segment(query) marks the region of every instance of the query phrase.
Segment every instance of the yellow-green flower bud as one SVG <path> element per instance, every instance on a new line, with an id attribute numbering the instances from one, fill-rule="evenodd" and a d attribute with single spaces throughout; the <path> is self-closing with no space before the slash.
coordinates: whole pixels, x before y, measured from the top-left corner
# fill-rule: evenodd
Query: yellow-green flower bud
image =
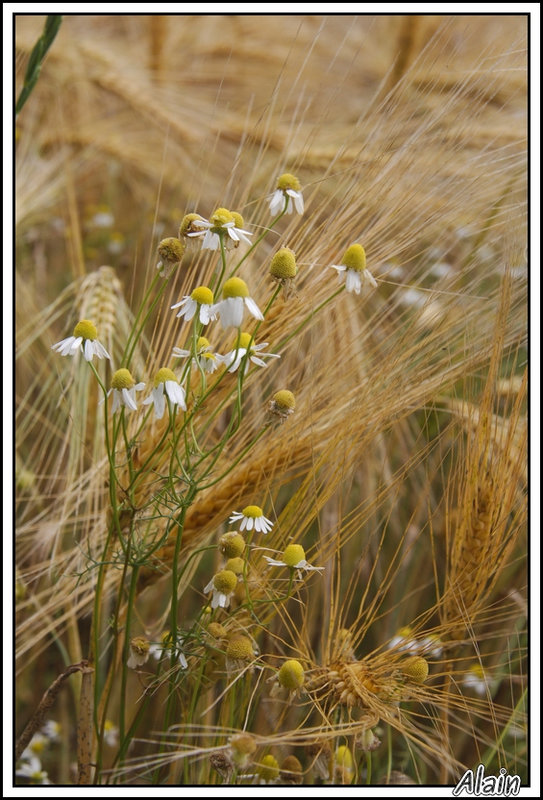
<path id="1" fill-rule="evenodd" d="M 93 341 L 97 339 L 97 330 L 95 326 L 91 321 L 87 320 L 81 320 L 75 327 L 73 333 L 74 337 L 80 337 L 84 339 Z"/>
<path id="2" fill-rule="evenodd" d="M 359 244 L 353 244 L 346 250 L 341 263 L 348 269 L 360 272 L 366 269 L 366 255 L 363 246 Z"/>
<path id="3" fill-rule="evenodd" d="M 227 632 L 225 628 L 220 623 L 214 622 L 210 622 L 207 627 L 207 631 L 213 638 L 218 639 L 223 639 L 227 637 Z"/>
<path id="4" fill-rule="evenodd" d="M 287 660 L 281 667 L 278 673 L 278 681 L 281 686 L 292 691 L 301 688 L 304 682 L 304 671 L 302 666 L 298 660 Z"/>
<path id="5" fill-rule="evenodd" d="M 245 548 L 245 541 L 241 534 L 236 532 L 228 532 L 220 538 L 219 543 L 220 551 L 228 558 L 235 558 L 241 556 Z"/>
<path id="6" fill-rule="evenodd" d="M 239 575 L 243 574 L 245 564 L 244 560 L 240 557 L 233 557 L 228 559 L 225 565 L 225 569 L 234 572 L 234 574 Z"/>
<path id="7" fill-rule="evenodd" d="M 232 277 L 225 281 L 222 292 L 225 299 L 229 298 L 240 297 L 244 298 L 249 297 L 249 290 L 245 281 L 237 277 Z"/>
<path id="8" fill-rule="evenodd" d="M 401 669 L 402 673 L 410 678 L 417 683 L 424 683 L 428 677 L 429 669 L 428 663 L 423 657 L 417 656 L 413 656 L 401 664 Z"/>
<path id="9" fill-rule="evenodd" d="M 286 547 L 283 553 L 283 562 L 289 567 L 293 568 L 300 562 L 305 560 L 305 552 L 302 546 L 297 544 L 291 544 Z"/>
<path id="10" fill-rule="evenodd" d="M 353 760 L 351 752 L 347 746 L 342 745 L 337 747 L 334 758 L 337 766 L 344 769 L 344 770 L 351 771 L 353 767 Z"/>
<path id="11" fill-rule="evenodd" d="M 273 256 L 270 267 L 270 273 L 274 278 L 282 280 L 294 278 L 297 273 L 297 267 L 294 253 L 288 248 L 282 248 Z"/>
<path id="12" fill-rule="evenodd" d="M 300 191 L 301 187 L 300 183 L 297 177 L 289 173 L 283 173 L 279 178 L 277 184 L 277 189 L 284 191 L 291 189 L 295 191 Z"/>
<path id="13" fill-rule="evenodd" d="M 242 634 L 234 634 L 227 644 L 226 653 L 227 658 L 232 660 L 251 661 L 254 657 L 254 651 L 252 642 L 248 637 Z"/>
<path id="14" fill-rule="evenodd" d="M 215 574 L 213 580 L 213 584 L 216 590 L 221 593 L 227 595 L 233 592 L 237 584 L 237 578 L 236 574 L 229 570 L 224 569 Z"/>
<path id="15" fill-rule="evenodd" d="M 270 754 L 263 757 L 257 767 L 257 772 L 261 779 L 267 782 L 275 781 L 279 775 L 279 766 L 278 762 L 274 756 Z"/>
<path id="16" fill-rule="evenodd" d="M 190 298 L 200 304 L 210 305 L 213 303 L 214 297 L 213 293 L 207 286 L 201 286 L 194 289 L 190 296 Z"/>
<path id="17" fill-rule="evenodd" d="M 154 380 L 154 387 L 157 388 L 161 383 L 165 383 L 167 381 L 173 381 L 177 383 L 177 378 L 174 372 L 168 368 L 163 367 L 157 371 Z"/>
<path id="18" fill-rule="evenodd" d="M 170 237 L 161 241 L 158 246 L 158 254 L 161 260 L 169 264 L 175 264 L 181 261 L 184 254 L 185 246 L 178 238 Z"/>
<path id="19" fill-rule="evenodd" d="M 128 369 L 124 368 L 121 368 L 114 373 L 111 380 L 111 387 L 117 390 L 128 389 L 135 385 L 135 381 Z"/>

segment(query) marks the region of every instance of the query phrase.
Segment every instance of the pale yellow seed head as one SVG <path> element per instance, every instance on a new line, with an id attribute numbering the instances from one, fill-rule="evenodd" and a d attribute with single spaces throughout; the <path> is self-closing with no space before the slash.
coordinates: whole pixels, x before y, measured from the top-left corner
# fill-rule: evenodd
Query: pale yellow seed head
<path id="1" fill-rule="evenodd" d="M 91 321 L 87 320 L 81 320 L 75 327 L 73 333 L 73 337 L 81 337 L 86 340 L 90 340 L 93 341 L 97 339 L 97 330 L 95 326 Z"/>
<path id="2" fill-rule="evenodd" d="M 292 410 L 294 409 L 296 404 L 294 395 L 291 391 L 287 390 L 280 390 L 273 395 L 273 401 L 279 409 Z"/>
<path id="3" fill-rule="evenodd" d="M 135 381 L 128 369 L 124 368 L 121 368 L 114 373 L 111 380 L 111 387 L 117 390 L 128 389 L 135 385 Z"/>
<path id="4" fill-rule="evenodd" d="M 423 657 L 415 656 L 408 659 L 400 665 L 402 673 L 410 678 L 417 683 L 424 683 L 428 676 L 429 668 L 427 661 Z"/>
<path id="5" fill-rule="evenodd" d="M 222 292 L 225 299 L 229 298 L 242 297 L 244 298 L 249 297 L 249 292 L 246 282 L 237 277 L 233 277 L 225 281 Z"/>
<path id="6" fill-rule="evenodd" d="M 177 383 L 177 379 L 174 372 L 168 368 L 163 367 L 157 371 L 154 379 L 154 383 L 155 389 L 162 383 L 169 381 L 173 381 Z"/>
<path id="7" fill-rule="evenodd" d="M 211 216 L 209 221 L 214 225 L 212 226 L 220 228 L 228 223 L 235 222 L 233 215 L 228 209 L 222 207 L 215 210 Z"/>
<path id="8" fill-rule="evenodd" d="M 157 249 L 160 259 L 164 262 L 171 264 L 175 264 L 181 261 L 184 254 L 185 246 L 178 238 L 170 237 L 160 241 Z"/>
<path id="9" fill-rule="evenodd" d="M 262 780 L 269 782 L 277 779 L 279 775 L 279 766 L 278 762 L 274 756 L 270 754 L 267 754 L 261 759 L 257 767 L 257 772 Z"/>
<path id="10" fill-rule="evenodd" d="M 241 556 L 245 548 L 245 541 L 239 532 L 228 532 L 221 537 L 219 541 L 219 547 L 221 552 L 228 558 L 235 558 Z"/>
<path id="11" fill-rule="evenodd" d="M 234 634 L 227 644 L 226 653 L 227 658 L 234 660 L 251 661 L 254 657 L 253 645 L 251 641 L 248 637 L 241 634 Z"/>
<path id="12" fill-rule="evenodd" d="M 242 514 L 246 517 L 251 518 L 258 518 L 263 516 L 263 510 L 259 507 L 255 505 L 251 505 L 246 507 L 242 510 Z"/>
<path id="13" fill-rule="evenodd" d="M 294 253 L 288 248 L 281 248 L 273 257 L 270 266 L 270 274 L 277 279 L 292 279 L 297 273 L 297 267 Z"/>
<path id="14" fill-rule="evenodd" d="M 278 680 L 280 685 L 284 688 L 291 690 L 300 689 L 304 682 L 304 671 L 302 666 L 298 660 L 289 660 L 284 662 L 278 673 Z"/>
<path id="15" fill-rule="evenodd" d="M 243 574 L 245 564 L 244 560 L 240 557 L 232 557 L 227 560 L 225 565 L 225 569 L 234 572 L 234 574 L 239 575 Z"/>
<path id="16" fill-rule="evenodd" d="M 277 184 L 277 189 L 284 191 L 288 189 L 291 189 L 295 191 L 300 191 L 301 187 L 300 183 L 297 177 L 289 173 L 283 173 L 279 178 Z"/>
<path id="17" fill-rule="evenodd" d="M 237 575 L 230 570 L 223 569 L 216 574 L 213 579 L 213 584 L 216 590 L 221 593 L 227 595 L 233 592 L 237 584 Z"/>
<path id="18" fill-rule="evenodd" d="M 198 226 L 198 221 L 202 221 L 203 219 L 199 214 L 195 213 L 190 213 L 184 216 L 179 228 L 179 237 L 183 237 L 187 236 L 187 234 L 196 232 L 202 230 L 202 227 Z"/>
<path id="19" fill-rule="evenodd" d="M 207 286 L 201 286 L 194 289 L 190 296 L 190 298 L 200 304 L 210 305 L 213 303 L 214 297 L 213 293 Z"/>
<path id="20" fill-rule="evenodd" d="M 359 244 L 353 244 L 346 250 L 341 263 L 349 269 L 354 271 L 361 272 L 366 269 L 366 255 L 363 246 Z"/>
<path id="21" fill-rule="evenodd" d="M 296 566 L 300 562 L 305 560 L 305 552 L 302 546 L 297 544 L 290 544 L 285 548 L 283 555 L 283 560 L 286 565 L 292 568 Z"/>

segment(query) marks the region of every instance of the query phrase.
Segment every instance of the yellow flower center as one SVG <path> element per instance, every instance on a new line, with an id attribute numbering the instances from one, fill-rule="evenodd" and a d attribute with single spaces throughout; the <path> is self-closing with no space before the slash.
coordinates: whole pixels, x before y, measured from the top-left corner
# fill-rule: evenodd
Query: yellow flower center
<path id="1" fill-rule="evenodd" d="M 304 683 L 304 673 L 303 668 L 299 661 L 295 660 L 287 660 L 281 667 L 278 674 L 278 679 L 279 683 L 282 687 L 291 690 L 299 689 Z"/>
<path id="2" fill-rule="evenodd" d="M 242 298 L 249 297 L 249 291 L 246 283 L 241 279 L 237 277 L 233 277 L 226 280 L 223 289 L 223 298 L 244 297 Z"/>
<path id="3" fill-rule="evenodd" d="M 258 518 L 263 516 L 263 510 L 259 507 L 255 505 L 251 505 L 246 507 L 242 510 L 243 517 L 254 518 Z"/>
<path id="4" fill-rule="evenodd" d="M 162 383 L 169 381 L 173 381 L 177 383 L 177 379 L 173 371 L 168 368 L 160 368 L 156 374 L 154 379 L 154 383 L 155 389 Z"/>
<path id="5" fill-rule="evenodd" d="M 222 228 L 225 224 L 235 222 L 233 215 L 228 209 L 221 207 L 214 211 L 210 218 L 210 222 L 213 224 L 214 228 Z"/>
<path id="6" fill-rule="evenodd" d="M 366 255 L 363 246 L 359 244 L 353 244 L 346 250 L 342 260 L 342 265 L 346 266 L 348 269 L 360 272 L 366 269 Z"/>
<path id="7" fill-rule="evenodd" d="M 87 320 L 81 320 L 75 327 L 73 333 L 74 337 L 81 337 L 86 340 L 94 341 L 97 337 L 97 330 L 95 326 L 91 321 Z"/>
<path id="8" fill-rule="evenodd" d="M 285 279 L 293 278 L 297 273 L 297 268 L 295 258 L 295 254 L 288 248 L 282 248 L 273 256 L 270 267 L 270 273 L 274 278 Z"/>
<path id="9" fill-rule="evenodd" d="M 424 683 L 428 676 L 429 670 L 428 664 L 424 658 L 415 656 L 405 661 L 401 666 L 402 672 L 417 683 Z"/>
<path id="10" fill-rule="evenodd" d="M 276 405 L 281 408 L 288 409 L 295 409 L 295 398 L 292 392 L 288 390 L 281 390 L 274 394 L 273 399 Z"/>
<path id="11" fill-rule="evenodd" d="M 284 190 L 291 189 L 295 191 L 300 191 L 301 187 L 300 183 L 298 178 L 289 173 L 283 173 L 279 178 L 277 184 L 277 189 Z"/>
<path id="12" fill-rule="evenodd" d="M 235 347 L 245 349 L 249 349 L 250 346 L 253 340 L 252 334 L 243 331 L 239 337 L 239 340 L 236 340 Z"/>
<path id="13" fill-rule="evenodd" d="M 143 637 L 136 637 L 131 640 L 130 645 L 131 649 L 137 654 L 142 656 L 149 652 L 150 645 L 149 641 Z"/>
<path id="14" fill-rule="evenodd" d="M 335 754 L 335 760 L 337 765 L 349 770 L 352 769 L 353 763 L 352 755 L 348 747 L 342 745 L 337 748 Z"/>
<path id="15" fill-rule="evenodd" d="M 204 220 L 199 214 L 191 213 L 184 216 L 179 228 L 179 236 L 185 236 L 189 233 L 192 233 L 203 229 L 196 222 Z"/>
<path id="16" fill-rule="evenodd" d="M 198 338 L 197 345 L 197 352 L 199 353 L 203 350 L 210 346 L 210 343 L 208 339 L 202 336 Z"/>
<path id="17" fill-rule="evenodd" d="M 279 766 L 278 762 L 274 756 L 269 753 L 262 758 L 257 768 L 257 771 L 262 780 L 269 781 L 275 780 L 279 774 Z"/>
<path id="18" fill-rule="evenodd" d="M 223 594 L 231 594 L 236 587 L 238 579 L 236 574 L 230 570 L 224 569 L 216 574 L 213 579 L 213 585 L 217 591 Z"/>
<path id="19" fill-rule="evenodd" d="M 157 249 L 160 257 L 164 262 L 177 263 L 182 259 L 185 248 L 184 244 L 178 239 L 173 237 L 169 237 L 160 242 Z"/>
<path id="20" fill-rule="evenodd" d="M 128 369 L 124 368 L 121 368 L 114 373 L 111 380 L 111 384 L 112 388 L 117 390 L 128 389 L 135 385 L 135 381 Z"/>
<path id="21" fill-rule="evenodd" d="M 251 641 L 247 636 L 237 634 L 233 636 L 228 643 L 226 650 L 226 656 L 231 659 L 247 661 L 251 661 L 254 657 L 253 646 Z"/>
<path id="22" fill-rule="evenodd" d="M 235 227 L 239 229 L 243 229 L 244 225 L 244 221 L 243 217 L 240 213 L 236 212 L 231 212 L 231 215 L 235 224 Z"/>
<path id="23" fill-rule="evenodd" d="M 204 304 L 208 305 L 212 305 L 214 298 L 213 293 L 208 287 L 202 286 L 196 288 L 191 294 L 191 299 L 202 305 Z"/>
<path id="24" fill-rule="evenodd" d="M 241 534 L 234 532 L 229 532 L 222 536 L 219 543 L 221 552 L 228 558 L 233 558 L 241 556 L 245 548 L 245 541 Z"/>
<path id="25" fill-rule="evenodd" d="M 301 561 L 305 560 L 305 552 L 302 546 L 295 544 L 289 544 L 286 548 L 283 554 L 283 560 L 286 565 L 290 567 L 294 567 Z"/>
<path id="26" fill-rule="evenodd" d="M 239 575 L 243 573 L 245 564 L 244 560 L 240 557 L 232 557 L 227 560 L 225 565 L 225 569 L 234 572 L 234 574 Z"/>

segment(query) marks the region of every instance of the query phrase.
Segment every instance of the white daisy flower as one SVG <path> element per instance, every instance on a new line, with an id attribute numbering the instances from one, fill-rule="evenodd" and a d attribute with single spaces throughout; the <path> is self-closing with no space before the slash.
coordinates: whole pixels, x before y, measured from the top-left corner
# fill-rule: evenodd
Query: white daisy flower
<path id="1" fill-rule="evenodd" d="M 305 558 L 305 552 L 302 546 L 298 544 L 289 544 L 283 552 L 282 560 L 273 559 L 267 556 L 264 557 L 270 566 L 285 566 L 299 571 L 303 570 L 308 571 L 323 571 L 325 567 L 315 567 L 310 565 Z"/>
<path id="2" fill-rule="evenodd" d="M 170 632 L 166 631 L 163 635 L 160 644 L 156 643 L 151 644 L 149 650 L 149 654 L 159 661 L 163 656 L 171 654 L 173 641 Z M 188 669 L 188 663 L 184 654 L 177 648 L 176 657 L 183 669 Z"/>
<path id="3" fill-rule="evenodd" d="M 489 679 L 480 663 L 477 662 L 472 664 L 464 676 L 462 682 L 464 686 L 471 689 L 481 696 L 485 696 L 491 688 Z"/>
<path id="4" fill-rule="evenodd" d="M 270 213 L 274 216 L 280 213 L 285 207 L 286 201 L 286 214 L 291 214 L 295 207 L 297 213 L 301 215 L 304 213 L 304 203 L 299 180 L 291 174 L 285 173 L 279 177 L 276 189 L 271 198 L 269 203 Z"/>
<path id="5" fill-rule="evenodd" d="M 197 213 L 189 213 L 183 217 L 183 220 L 181 221 L 178 233 L 179 239 L 187 238 L 192 237 L 196 235 L 205 233 L 205 227 L 200 223 L 207 223 L 207 221 Z"/>
<path id="6" fill-rule="evenodd" d="M 166 405 L 166 395 L 174 407 L 174 413 L 178 412 L 176 406 L 182 408 L 185 412 L 187 409 L 185 399 L 185 391 L 179 384 L 177 379 L 173 371 L 167 368 L 160 368 L 155 376 L 154 383 L 154 388 L 151 394 L 143 401 L 143 405 L 154 404 L 155 414 L 155 419 L 160 419 L 163 417 Z"/>
<path id="7" fill-rule="evenodd" d="M 377 282 L 371 273 L 366 268 L 366 256 L 364 248 L 359 244 L 353 244 L 346 250 L 341 265 L 331 265 L 331 268 L 336 269 L 341 278 L 341 273 L 345 272 L 345 286 L 347 291 L 359 294 L 363 285 L 369 285 L 374 288 L 377 288 Z"/>
<path id="8" fill-rule="evenodd" d="M 252 316 L 261 321 L 265 318 L 254 300 L 250 297 L 247 285 L 243 280 L 237 277 L 232 277 L 225 281 L 223 288 L 223 300 L 212 307 L 212 313 L 218 312 L 222 327 L 226 328 L 230 326 L 237 327 L 241 326 L 243 319 L 245 306 Z"/>
<path id="9" fill-rule="evenodd" d="M 21 763 L 15 774 L 18 777 L 26 778 L 32 785 L 51 785 L 47 772 L 41 769 L 41 762 L 39 758 L 30 755 L 28 758 L 25 758 L 26 751 L 24 751 L 21 757 Z"/>
<path id="10" fill-rule="evenodd" d="M 112 413 L 115 413 L 122 405 L 129 410 L 137 411 L 135 392 L 141 390 L 145 387 L 145 383 L 136 383 L 129 370 L 125 368 L 121 368 L 114 373 L 111 380 L 111 388 L 107 394 L 108 398 L 112 392 L 113 394 Z M 104 403 L 103 399 L 100 403 Z"/>
<path id="11" fill-rule="evenodd" d="M 41 729 L 42 734 L 51 741 L 56 741 L 60 738 L 61 726 L 57 721 L 51 720 L 47 720 L 44 724 Z"/>
<path id="12" fill-rule="evenodd" d="M 412 630 L 408 625 L 399 629 L 388 645 L 388 649 L 395 649 L 416 654 L 423 654 L 427 656 L 438 657 L 441 655 L 443 648 L 441 640 L 436 635 L 430 635 L 420 639 L 416 638 Z"/>
<path id="13" fill-rule="evenodd" d="M 241 520 L 240 529 L 242 532 L 246 528 L 249 532 L 254 528 L 256 532 L 261 532 L 265 534 L 269 532 L 273 526 L 273 522 L 264 517 L 262 509 L 254 504 L 246 507 L 240 512 L 234 512 L 229 519 L 229 523 L 233 523 Z"/>
<path id="14" fill-rule="evenodd" d="M 130 640 L 130 654 L 127 662 L 127 666 L 132 669 L 145 664 L 149 658 L 150 652 L 150 643 L 145 637 L 136 637 Z"/>
<path id="15" fill-rule="evenodd" d="M 171 306 L 172 309 L 180 308 L 176 316 L 182 318 L 187 322 L 191 320 L 198 311 L 198 318 L 201 324 L 206 325 L 212 320 L 216 319 L 216 315 L 212 311 L 214 298 L 213 293 L 208 287 L 202 286 L 195 289 L 190 296 L 186 296 L 178 303 Z"/>
<path id="16" fill-rule="evenodd" d="M 244 357 L 247 355 L 245 366 L 245 373 L 249 372 L 250 362 L 262 367 L 268 366 L 262 359 L 262 357 L 280 358 L 280 355 L 261 352 L 269 343 L 265 342 L 257 345 L 253 343 L 253 338 L 251 334 L 244 332 L 241 333 L 234 349 L 225 355 L 218 358 L 227 366 L 229 372 L 235 372 L 239 367 Z"/>
<path id="17" fill-rule="evenodd" d="M 212 610 L 218 607 L 226 608 L 230 605 L 230 600 L 235 591 L 238 581 L 238 577 L 232 570 L 224 569 L 216 573 L 212 580 L 208 583 L 204 589 L 205 594 L 213 591 L 211 603 Z"/>
<path id="18" fill-rule="evenodd" d="M 106 719 L 104 726 L 104 741 L 108 746 L 112 747 L 116 747 L 119 742 L 119 729 L 110 719 Z"/>
<path id="19" fill-rule="evenodd" d="M 237 215 L 224 208 L 218 208 L 211 216 L 209 221 L 205 220 L 201 220 L 198 224 L 203 230 L 199 230 L 186 234 L 190 237 L 203 237 L 202 245 L 202 249 L 219 250 L 222 236 L 226 247 L 231 246 L 238 246 L 240 241 L 252 244 L 248 237 L 253 234 L 238 226 L 236 222 L 236 217 L 243 222 L 241 215 Z"/>
<path id="20" fill-rule="evenodd" d="M 174 268 L 180 263 L 183 257 L 185 249 L 185 243 L 174 237 L 168 237 L 160 242 L 157 249 L 160 259 L 156 266 L 162 277 L 169 277 Z"/>
<path id="21" fill-rule="evenodd" d="M 222 357 L 217 353 L 212 352 L 212 348 L 208 340 L 204 337 L 199 337 L 197 343 L 197 357 L 192 359 L 193 366 L 203 369 L 206 372 L 211 373 L 216 370 Z M 172 358 L 186 358 L 192 356 L 192 351 L 174 347 L 172 350 Z"/>
<path id="22" fill-rule="evenodd" d="M 110 359 L 110 356 L 103 346 L 97 339 L 97 329 L 91 321 L 87 320 L 82 320 L 74 328 L 73 336 L 66 338 L 55 344 L 51 348 L 62 356 L 74 356 L 77 352 L 82 351 L 86 360 L 91 361 L 95 355 L 100 359 L 105 358 Z"/>

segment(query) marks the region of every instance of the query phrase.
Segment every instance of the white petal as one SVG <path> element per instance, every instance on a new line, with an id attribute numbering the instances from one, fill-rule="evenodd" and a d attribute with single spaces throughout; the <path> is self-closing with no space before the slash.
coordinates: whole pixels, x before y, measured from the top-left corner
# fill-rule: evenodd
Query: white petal
<path id="1" fill-rule="evenodd" d="M 96 354 L 99 358 L 105 358 L 110 359 L 110 355 L 109 354 L 101 343 L 95 340 L 94 345 L 94 350 Z"/>
<path id="2" fill-rule="evenodd" d="M 276 190 L 272 196 L 269 206 L 270 212 L 273 216 L 277 214 L 283 209 L 285 199 L 282 190 Z"/>
<path id="3" fill-rule="evenodd" d="M 298 214 L 302 215 L 304 212 L 304 201 L 301 192 L 298 192 L 296 197 L 294 201 Z"/>
<path id="4" fill-rule="evenodd" d="M 203 591 L 206 593 L 210 592 L 214 587 L 213 579 L 211 579 L 211 580 L 206 586 Z"/>
<path id="5" fill-rule="evenodd" d="M 250 356 L 250 361 L 257 365 L 261 367 L 267 367 L 267 365 L 262 359 L 255 356 Z"/>
<path id="6" fill-rule="evenodd" d="M 205 325 L 209 324 L 210 321 L 216 319 L 216 315 L 212 314 L 212 310 L 213 306 L 209 304 L 203 304 L 200 308 L 199 319 L 202 324 Z"/>
<path id="7" fill-rule="evenodd" d="M 182 652 L 180 652 L 179 655 L 178 659 L 180 664 L 183 669 L 187 669 L 188 667 L 188 663 L 186 658 Z"/>
<path id="8" fill-rule="evenodd" d="M 121 394 L 119 390 L 113 389 L 113 394 L 112 413 L 115 413 L 118 409 L 121 404 Z"/>
<path id="9" fill-rule="evenodd" d="M 171 381 L 166 381 L 165 384 L 166 392 L 171 402 L 180 407 L 186 412 L 185 393 L 183 389 L 177 382 Z"/>
<path id="10" fill-rule="evenodd" d="M 254 300 L 250 297 L 245 297 L 245 303 L 249 311 L 255 318 L 260 320 L 264 320 L 264 317 L 258 306 Z"/>
<path id="11" fill-rule="evenodd" d="M 351 269 L 347 269 L 346 274 L 346 281 L 345 285 L 348 292 L 353 292 L 360 295 L 362 281 L 361 280 L 361 276 L 359 272 Z"/>
<path id="12" fill-rule="evenodd" d="M 92 361 L 94 353 L 94 341 L 87 339 L 84 345 L 84 356 L 86 361 Z"/>
<path id="13" fill-rule="evenodd" d="M 277 560 L 271 558 L 267 556 L 264 556 L 265 560 L 271 565 L 276 566 L 287 566 L 283 561 Z"/>
<path id="14" fill-rule="evenodd" d="M 181 348 L 174 347 L 172 350 L 172 358 L 177 358 L 186 357 L 190 356 L 191 352 L 187 350 L 179 349 Z"/>
<path id="15" fill-rule="evenodd" d="M 137 410 L 137 406 L 134 397 L 132 396 L 133 392 L 133 388 L 129 390 L 125 388 L 121 389 L 122 401 L 126 407 L 132 410 Z"/>

